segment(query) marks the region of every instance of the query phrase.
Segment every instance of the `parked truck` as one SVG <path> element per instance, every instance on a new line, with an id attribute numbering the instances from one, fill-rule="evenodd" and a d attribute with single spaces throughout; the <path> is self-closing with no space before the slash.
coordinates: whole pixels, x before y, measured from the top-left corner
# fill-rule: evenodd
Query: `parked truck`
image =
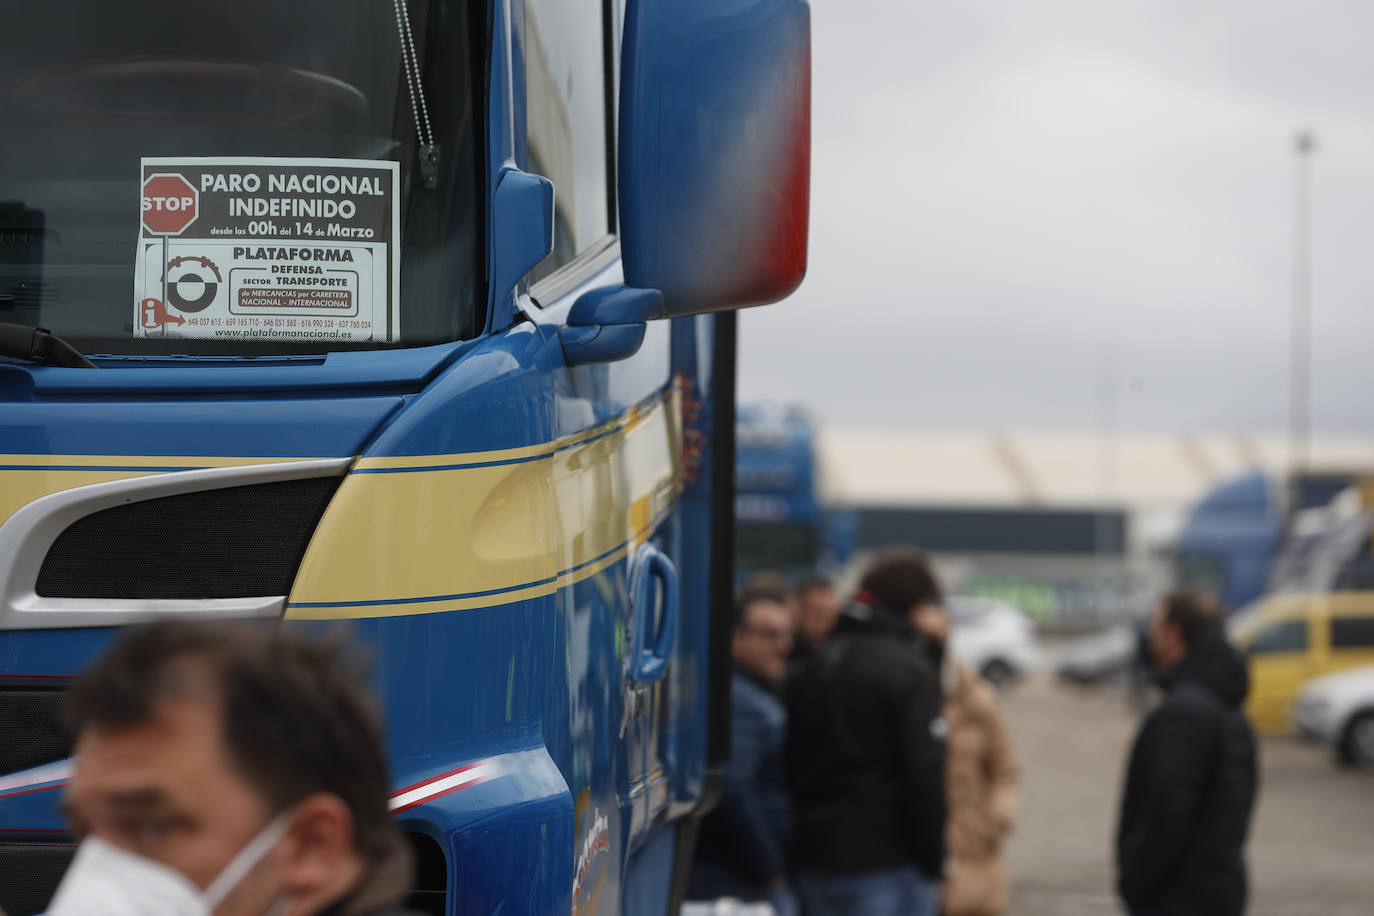
<path id="1" fill-rule="evenodd" d="M 1255 470 L 1219 484 L 1191 509 L 1175 546 L 1175 570 L 1178 583 L 1214 592 L 1227 608 L 1235 612 L 1251 604 L 1270 588 L 1276 577 L 1282 579 L 1312 539 L 1320 535 L 1325 507 L 1344 489 L 1360 478 L 1358 473 L 1302 474 L 1288 477 Z"/>
<path id="2" fill-rule="evenodd" d="M 417 854 L 416 907 L 442 914 L 671 913 L 681 898 L 699 816 L 711 806 L 728 742 L 729 604 L 732 576 L 735 309 L 780 300 L 799 284 L 806 264 L 809 174 L 809 9 L 803 0 L 447 0 L 202 4 L 79 2 L 9 8 L 0 65 L 0 537 L 0 906 L 12 916 L 41 912 L 75 847 L 58 807 L 71 761 L 58 718 L 63 688 L 124 626 L 152 619 L 231 618 L 349 631 L 372 648 L 394 782 L 392 805 Z"/>
<path id="3" fill-rule="evenodd" d="M 817 435 L 812 419 L 800 408 L 749 403 L 738 408 L 736 432 L 736 577 L 741 580 L 756 572 L 775 572 L 794 582 L 813 574 L 835 574 L 847 560 L 852 549 L 855 521 L 853 511 L 825 503 L 821 489 Z"/>

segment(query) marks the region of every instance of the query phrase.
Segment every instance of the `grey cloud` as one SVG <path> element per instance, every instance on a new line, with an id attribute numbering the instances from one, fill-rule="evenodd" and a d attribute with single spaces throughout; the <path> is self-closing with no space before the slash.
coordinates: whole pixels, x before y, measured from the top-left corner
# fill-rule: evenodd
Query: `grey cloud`
<path id="1" fill-rule="evenodd" d="M 1287 416 L 1291 132 L 1298 125 L 1314 124 L 1324 145 L 1317 161 L 1315 419 L 1325 429 L 1366 432 L 1373 416 L 1363 393 L 1374 387 L 1368 255 L 1374 222 L 1374 58 L 1364 46 L 1374 24 L 1374 7 L 1356 3 L 1009 2 L 885 3 L 814 3 L 815 85 L 811 271 L 792 302 L 747 314 L 743 322 L 741 396 L 807 401 L 829 422 L 964 427 L 1096 426 L 1110 403 L 1122 426 L 1192 429 L 1282 429 Z M 1104 353 L 1120 371 L 1103 375 Z"/>

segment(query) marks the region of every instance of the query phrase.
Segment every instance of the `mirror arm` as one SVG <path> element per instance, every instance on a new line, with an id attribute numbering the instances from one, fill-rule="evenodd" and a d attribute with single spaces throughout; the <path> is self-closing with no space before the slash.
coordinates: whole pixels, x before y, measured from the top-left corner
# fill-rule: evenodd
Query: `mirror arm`
<path id="1" fill-rule="evenodd" d="M 570 327 L 601 325 L 628 325 L 662 318 L 666 315 L 663 295 L 659 290 L 638 288 L 619 284 L 592 289 L 580 296 L 569 311 L 567 323 Z"/>
<path id="2" fill-rule="evenodd" d="M 567 363 L 571 366 L 613 362 L 630 357 L 639 350 L 647 331 L 647 321 L 663 317 L 665 313 L 662 293 L 657 290 L 635 288 L 618 284 L 592 289 L 580 296 L 569 311 L 566 326 L 560 329 L 559 336 Z"/>
<path id="3" fill-rule="evenodd" d="M 647 333 L 647 323 L 595 326 L 564 327 L 558 332 L 567 365 L 572 366 L 614 362 L 628 358 L 638 352 Z"/>

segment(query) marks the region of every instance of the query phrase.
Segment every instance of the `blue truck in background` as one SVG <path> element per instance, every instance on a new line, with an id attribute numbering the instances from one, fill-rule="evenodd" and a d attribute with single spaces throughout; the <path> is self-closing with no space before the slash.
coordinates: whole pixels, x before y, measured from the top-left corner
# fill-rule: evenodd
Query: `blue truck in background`
<path id="1" fill-rule="evenodd" d="M 807 414 L 798 408 L 759 404 L 746 404 L 738 406 L 736 429 L 735 508 L 736 578 L 741 581 L 758 572 L 775 572 L 794 583 L 810 574 L 834 574 L 851 555 L 854 529 L 854 513 L 824 504 L 820 490 L 816 427 Z"/>
<path id="2" fill-rule="evenodd" d="M 1283 496 L 1270 474 L 1256 470 L 1222 484 L 1207 494 L 1191 509 L 1175 547 L 1175 571 L 1178 584 L 1203 589 L 1216 594 L 1228 609 L 1239 609 L 1257 598 L 1266 590 L 1272 560 L 1282 541 L 1286 524 Z"/>
<path id="3" fill-rule="evenodd" d="M 303 628 L 347 627 L 372 649 L 394 783 L 391 806 L 417 853 L 416 908 L 434 914 L 675 913 L 701 815 L 713 804 L 728 745 L 730 602 L 733 580 L 735 309 L 784 299 L 802 280 L 807 256 L 811 24 L 805 0 L 449 0 L 204 4 L 79 2 L 5 12 L 0 111 L 8 132 L 0 162 L 0 908 L 12 916 L 41 912 L 75 848 L 58 806 L 71 764 L 58 713 L 64 686 L 126 625 L 153 619 L 240 618 Z"/>
<path id="4" fill-rule="evenodd" d="M 1202 588 L 1216 594 L 1230 611 L 1240 611 L 1264 594 L 1311 537 L 1298 523 L 1304 514 L 1326 505 L 1343 489 L 1359 478 L 1354 474 L 1300 474 L 1289 480 L 1258 469 L 1217 485 L 1191 509 L 1175 545 L 1175 578 L 1180 585 Z"/>

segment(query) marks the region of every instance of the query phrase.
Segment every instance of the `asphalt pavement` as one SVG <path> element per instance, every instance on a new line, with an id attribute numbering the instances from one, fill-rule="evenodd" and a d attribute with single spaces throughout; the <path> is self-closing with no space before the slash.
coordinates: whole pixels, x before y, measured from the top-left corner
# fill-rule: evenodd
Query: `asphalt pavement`
<path id="1" fill-rule="evenodd" d="M 1082 690 L 1040 680 L 1021 685 L 1007 696 L 1007 712 L 1024 768 L 1023 816 L 1006 852 L 1013 885 L 1011 916 L 1097 916 L 1122 912 L 1113 892 L 1112 837 L 1126 757 L 1137 723 L 1120 688 Z M 1335 766 L 1327 752 L 1289 738 L 1264 738 L 1261 749 L 1261 794 L 1249 846 L 1251 901 L 1248 916 L 1371 916 L 1374 912 L 1374 772 L 1355 772 Z"/>

